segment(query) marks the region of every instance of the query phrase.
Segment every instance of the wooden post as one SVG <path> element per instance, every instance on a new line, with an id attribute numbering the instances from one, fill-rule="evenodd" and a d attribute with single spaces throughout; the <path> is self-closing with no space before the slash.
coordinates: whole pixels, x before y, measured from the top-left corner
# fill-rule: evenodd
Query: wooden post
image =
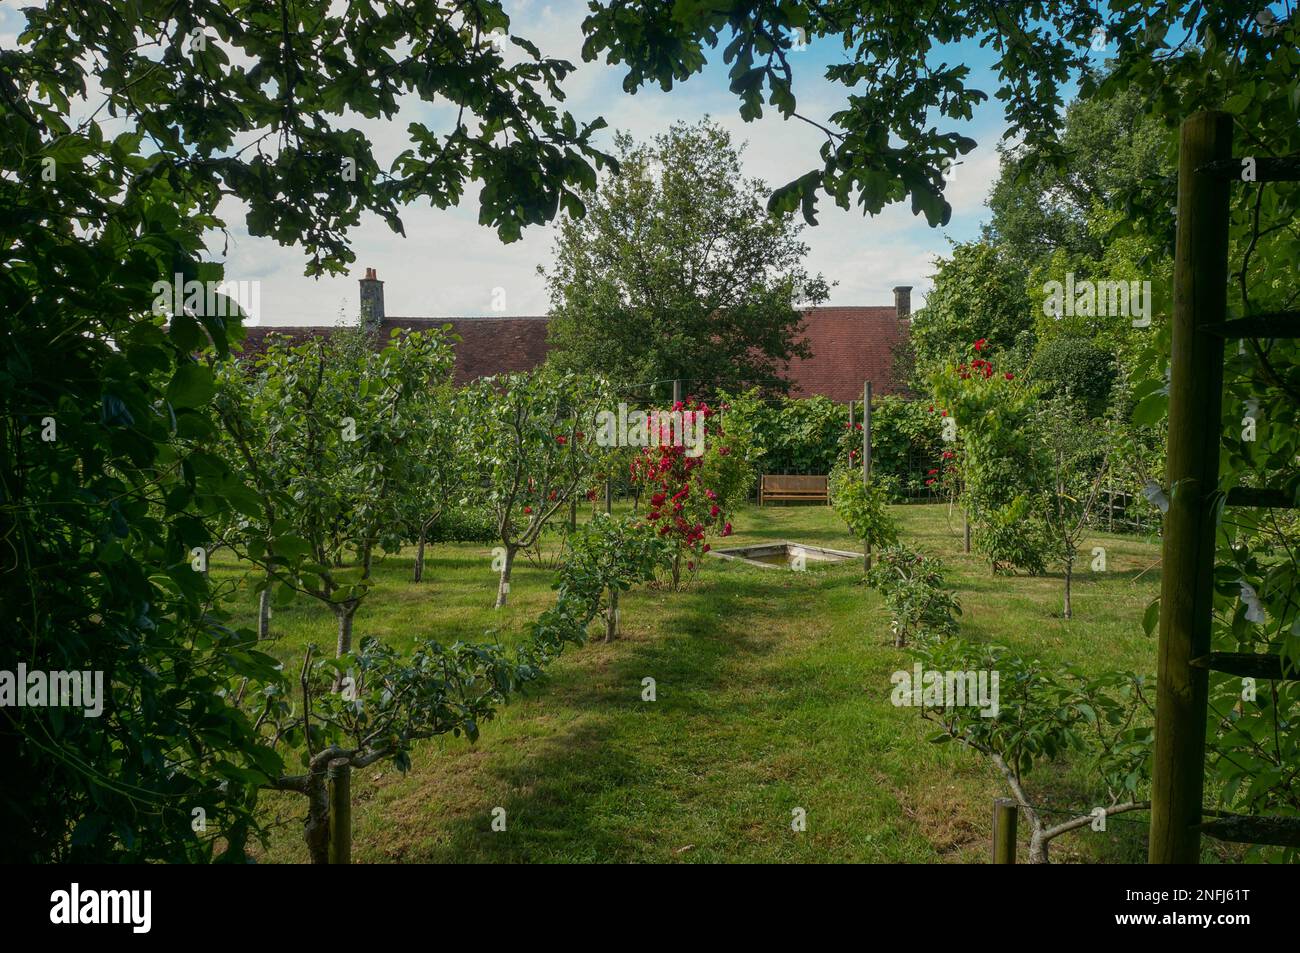
<path id="1" fill-rule="evenodd" d="M 682 383 L 680 379 L 675 379 L 673 383 L 673 402 L 674 406 L 682 400 Z"/>
<path id="2" fill-rule="evenodd" d="M 872 383 L 868 380 L 864 385 L 864 405 L 862 417 L 863 423 L 863 478 L 864 486 L 868 485 L 869 481 L 871 465 L 871 434 L 872 412 L 871 406 L 872 392 Z M 869 539 L 864 539 L 864 570 L 869 573 L 872 567 L 872 559 L 871 544 Z"/>
<path id="3" fill-rule="evenodd" d="M 1170 501 L 1164 521 L 1155 732 L 1149 849 L 1150 863 L 1196 863 L 1199 859 L 1201 818 L 1207 714 L 1208 670 L 1189 666 L 1191 660 L 1210 651 L 1215 520 L 1207 499 L 1218 483 L 1224 340 L 1201 329 L 1226 319 L 1229 183 L 1198 171 L 1207 163 L 1231 157 L 1232 119 L 1227 113 L 1204 111 L 1186 118 L 1180 130 L 1177 219 L 1166 476 Z"/>
<path id="4" fill-rule="evenodd" d="M 351 850 L 351 826 L 350 767 L 344 762 L 329 767 L 329 788 L 330 806 L 328 863 L 333 864 L 350 864 Z"/>
<path id="5" fill-rule="evenodd" d="M 611 642 L 617 635 L 618 611 L 618 588 L 610 587 L 608 601 L 608 616 L 606 623 L 605 642 Z M 605 511 L 608 516 L 612 511 L 612 489 L 611 480 L 607 477 L 605 484 Z"/>
<path id="6" fill-rule="evenodd" d="M 1014 864 L 1016 859 L 1016 841 L 1018 814 L 1018 804 L 1013 798 L 993 798 L 992 864 Z"/>
<path id="7" fill-rule="evenodd" d="M 971 530 L 969 514 L 969 510 L 964 510 L 964 552 L 968 555 L 971 551 Z"/>

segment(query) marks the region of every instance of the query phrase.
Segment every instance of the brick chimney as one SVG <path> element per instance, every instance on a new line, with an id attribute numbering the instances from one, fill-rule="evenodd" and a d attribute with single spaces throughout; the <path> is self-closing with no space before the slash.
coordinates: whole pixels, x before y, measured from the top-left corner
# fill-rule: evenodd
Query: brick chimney
<path id="1" fill-rule="evenodd" d="M 365 277 L 359 281 L 360 289 L 360 304 L 361 326 L 371 328 L 377 328 L 385 317 L 383 281 L 378 280 L 375 268 L 371 267 L 366 269 Z"/>
<path id="2" fill-rule="evenodd" d="M 911 294 L 912 286 L 896 286 L 893 290 L 895 300 L 896 314 L 897 318 L 901 320 L 910 318 L 911 310 Z"/>

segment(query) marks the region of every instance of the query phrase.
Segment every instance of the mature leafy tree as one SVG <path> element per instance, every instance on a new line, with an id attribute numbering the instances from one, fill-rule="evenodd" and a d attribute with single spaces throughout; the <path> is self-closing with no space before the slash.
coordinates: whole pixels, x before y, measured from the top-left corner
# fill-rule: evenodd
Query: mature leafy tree
<path id="1" fill-rule="evenodd" d="M 707 120 L 694 125 L 678 123 L 648 146 L 635 144 L 627 134 L 616 137 L 620 174 L 605 178 L 587 199 L 584 218 L 565 217 L 557 242 L 555 267 L 548 276 L 552 305 L 550 332 L 554 358 L 565 366 L 628 382 L 684 379 L 714 382 L 748 382 L 768 388 L 784 389 L 783 368 L 790 358 L 810 353 L 797 336 L 803 324 L 799 306 L 817 304 L 827 296 L 827 283 L 802 268 L 807 246 L 797 239 L 803 226 L 787 214 L 769 217 L 763 206 L 769 187 L 741 174 L 741 153 L 723 128 Z"/>
<path id="2" fill-rule="evenodd" d="M 1038 155 L 1025 147 L 1000 147 L 1001 168 L 987 201 L 993 217 L 984 229 L 984 238 L 1013 260 L 1031 264 L 1057 252 L 1100 259 L 1107 241 L 1103 230 L 1093 227 L 1097 209 L 1120 209 L 1136 195 L 1148 200 L 1167 201 L 1172 193 L 1175 172 L 1173 139 L 1163 122 L 1145 112 L 1148 105 L 1136 89 L 1126 89 L 1106 99 L 1076 99 L 1065 109 L 1059 143 L 1064 165 L 1046 165 L 1037 161 Z"/>
<path id="3" fill-rule="evenodd" d="M 1022 332 L 1032 329 L 1034 322 L 1030 300 L 1025 288 L 1027 273 L 1024 263 L 1013 258 L 994 245 L 984 241 L 955 244 L 951 258 L 939 260 L 932 291 L 927 295 L 925 308 L 916 313 L 910 325 L 910 343 L 915 356 L 917 371 L 923 376 L 957 362 L 970 342 L 983 339 L 992 353 L 1011 348 Z"/>

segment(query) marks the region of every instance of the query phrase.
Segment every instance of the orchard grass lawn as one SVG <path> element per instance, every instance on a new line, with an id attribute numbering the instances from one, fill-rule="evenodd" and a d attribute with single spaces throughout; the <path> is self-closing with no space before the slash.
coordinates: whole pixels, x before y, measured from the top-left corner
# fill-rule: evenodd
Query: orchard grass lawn
<path id="1" fill-rule="evenodd" d="M 893 645 L 879 596 L 863 583 L 861 561 L 819 566 L 800 573 L 708 558 L 685 592 L 642 588 L 622 598 L 622 638 L 568 650 L 546 678 L 484 725 L 477 745 L 451 737 L 417 743 L 407 775 L 384 762 L 353 774 L 353 860 L 359 862 L 741 861 L 746 862 L 986 862 L 992 798 L 1006 794 L 986 760 L 954 743 L 931 744 L 935 729 L 912 709 L 892 707 L 890 674 L 913 663 Z M 1154 673 L 1155 643 L 1143 634 L 1140 619 L 1159 587 L 1158 547 L 1153 540 L 1099 533 L 1085 538 L 1075 582 L 1073 621 L 1060 619 L 1062 583 L 1059 573 L 1043 578 L 993 576 L 980 556 L 962 554 L 960 515 L 941 505 L 893 506 L 905 541 L 942 558 L 963 607 L 962 634 L 996 641 L 1054 664 Z M 552 572 L 518 559 L 508 606 L 493 610 L 496 581 L 487 544 L 438 544 L 429 551 L 424 583 L 411 583 L 413 553 L 405 551 L 376 562 L 376 587 L 356 616 L 354 640 L 370 634 L 405 649 L 416 636 L 473 641 L 518 639 L 522 626 L 553 602 Z M 735 535 L 715 547 L 784 539 L 860 551 L 829 506 L 746 507 L 734 518 Z M 1053 842 L 1054 862 L 1144 860 L 1145 813 L 1114 818 L 1104 834 L 1082 829 Z M 336 627 L 328 609 L 303 597 L 274 612 L 269 650 L 295 671 L 310 640 L 332 653 Z M 301 796 L 269 792 L 262 801 L 273 834 L 264 862 L 304 861 Z M 1061 764 L 1030 776 L 1031 791 L 1048 792 L 1051 804 L 1088 807 L 1102 802 L 1083 771 Z M 254 597 L 243 592 L 234 604 L 238 624 L 255 625 Z M 1095 545 L 1106 547 L 1107 572 L 1089 571 Z M 642 678 L 655 678 L 658 700 L 642 702 Z M 507 831 L 491 831 L 492 810 L 506 808 Z M 806 809 L 806 832 L 790 829 L 794 808 Z M 215 578 L 231 578 L 229 556 L 213 565 Z"/>

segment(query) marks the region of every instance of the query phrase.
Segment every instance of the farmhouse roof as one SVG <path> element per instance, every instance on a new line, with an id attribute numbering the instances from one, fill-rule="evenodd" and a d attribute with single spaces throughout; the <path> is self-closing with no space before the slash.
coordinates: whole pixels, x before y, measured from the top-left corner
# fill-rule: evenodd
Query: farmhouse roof
<path id="1" fill-rule="evenodd" d="M 889 394 L 901 390 L 901 383 L 895 380 L 894 351 L 907 338 L 910 314 L 910 288 L 896 288 L 894 306 L 832 306 L 806 309 L 803 336 L 810 346 L 811 357 L 792 360 L 783 373 L 792 382 L 791 395 L 798 397 L 822 395 L 841 402 L 862 398 L 864 380 L 873 382 L 875 393 Z M 455 381 L 459 384 L 487 375 L 529 370 L 542 363 L 548 352 L 546 316 L 488 317 L 400 317 L 385 315 L 381 282 L 370 268 L 361 283 L 363 310 L 380 329 L 379 340 L 387 341 L 393 328 L 421 329 L 448 325 L 462 340 L 455 345 Z M 242 351 L 246 357 L 263 351 L 270 335 L 283 335 L 297 342 L 333 331 L 331 326 L 249 327 Z"/>

